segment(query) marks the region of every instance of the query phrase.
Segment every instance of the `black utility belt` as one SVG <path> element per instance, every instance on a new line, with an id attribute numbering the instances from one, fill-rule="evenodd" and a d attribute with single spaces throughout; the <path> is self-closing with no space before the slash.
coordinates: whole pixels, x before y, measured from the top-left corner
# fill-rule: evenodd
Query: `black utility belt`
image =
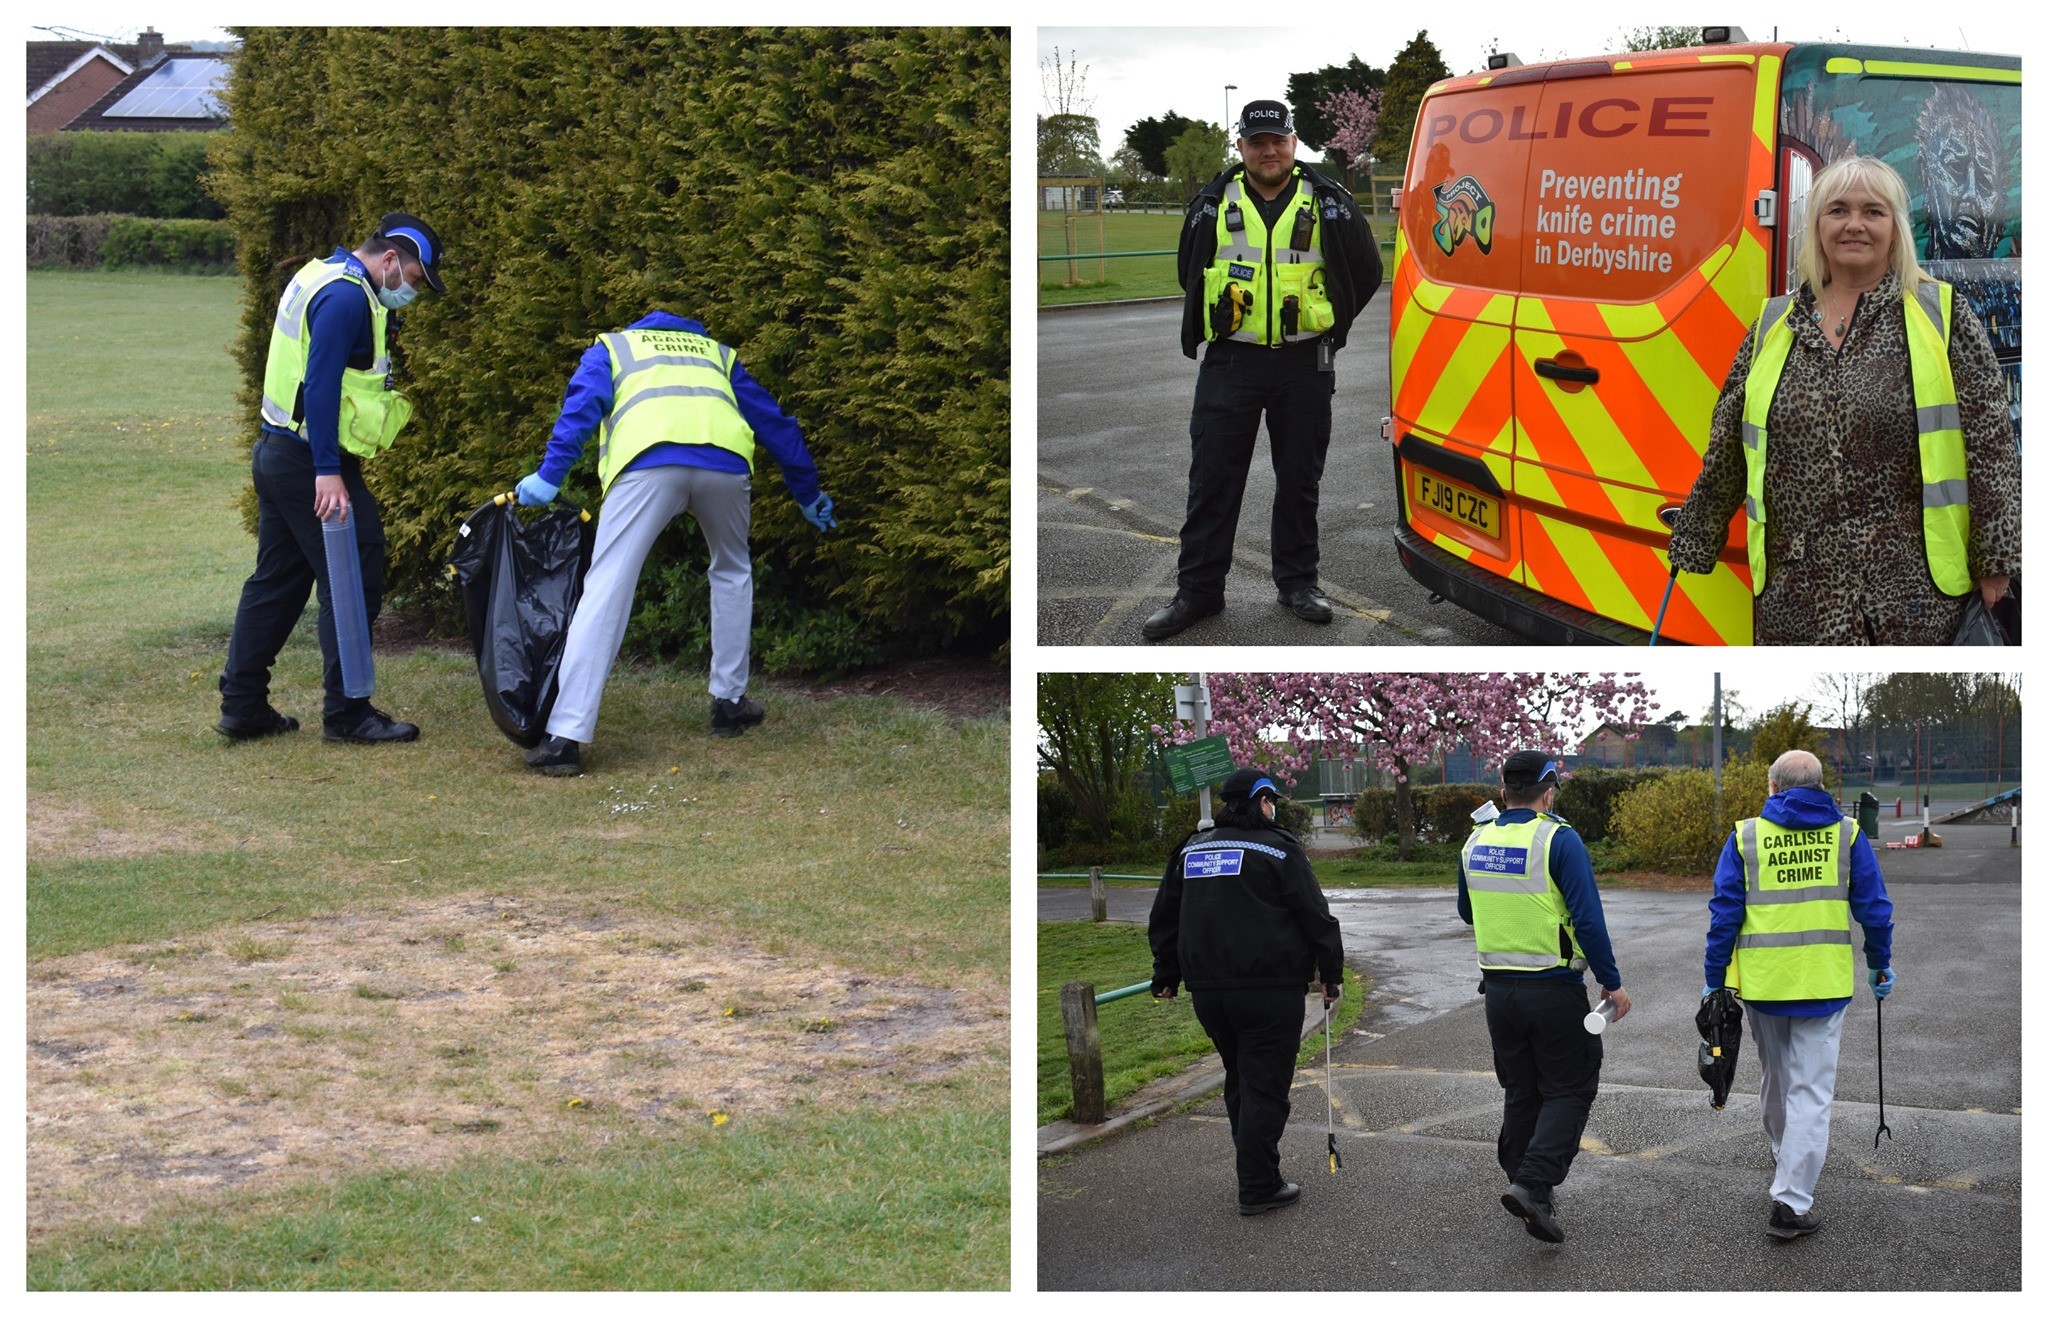
<path id="1" fill-rule="evenodd" d="M 1230 338 L 1210 340 L 1211 346 L 1229 351 L 1265 352 L 1313 351 L 1330 340 L 1326 333 L 1311 338 L 1286 341 L 1276 344 L 1258 344 Z"/>

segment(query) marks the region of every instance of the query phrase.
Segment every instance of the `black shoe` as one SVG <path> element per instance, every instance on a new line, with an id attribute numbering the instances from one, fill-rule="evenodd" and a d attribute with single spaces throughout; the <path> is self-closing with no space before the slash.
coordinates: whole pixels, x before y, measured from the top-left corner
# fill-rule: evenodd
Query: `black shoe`
<path id="1" fill-rule="evenodd" d="M 740 735 L 746 727 L 762 723 L 765 717 L 765 709 L 757 702 L 743 695 L 736 699 L 714 698 L 711 705 L 711 730 L 714 736 L 731 737 Z"/>
<path id="2" fill-rule="evenodd" d="M 1817 1232 L 1821 1227 L 1810 1210 L 1803 1214 L 1794 1213 L 1782 1202 L 1774 1201 L 1766 1233 L 1775 1239 L 1787 1241 Z"/>
<path id="3" fill-rule="evenodd" d="M 1300 1200 L 1301 1188 L 1297 1183 L 1285 1183 L 1280 1189 L 1265 1197 L 1248 1202 L 1240 1201 L 1238 1211 L 1245 1216 L 1257 1215 L 1294 1204 Z"/>
<path id="4" fill-rule="evenodd" d="M 1220 613 L 1224 606 L 1220 599 L 1209 605 L 1196 604 L 1177 594 L 1168 605 L 1149 616 L 1142 626 L 1142 633 L 1146 640 L 1161 640 L 1183 631 L 1200 619 Z"/>
<path id="5" fill-rule="evenodd" d="M 341 723 L 329 722 L 324 726 L 323 735 L 325 740 L 335 742 L 375 743 L 409 742 L 418 738 L 419 728 L 413 724 L 396 721 L 381 711 L 366 705 L 360 713 Z"/>
<path id="6" fill-rule="evenodd" d="M 1320 624 L 1331 623 L 1334 615 L 1331 601 L 1316 587 L 1310 586 L 1282 596 L 1280 601 L 1302 620 Z"/>
<path id="7" fill-rule="evenodd" d="M 249 718 L 231 716 L 223 713 L 216 725 L 216 731 L 232 740 L 248 740 L 296 731 L 300 726 L 299 720 L 267 707 L 262 715 Z"/>
<path id="8" fill-rule="evenodd" d="M 1501 1195 L 1501 1203 L 1511 1214 L 1524 1219 L 1525 1227 L 1529 1234 L 1550 1243 L 1561 1243 L 1564 1239 L 1564 1233 L 1554 1214 L 1550 1200 L 1537 1198 L 1534 1192 L 1518 1183 L 1511 1183 L 1509 1189 Z"/>
<path id="9" fill-rule="evenodd" d="M 530 771 L 551 776 L 566 776 L 580 774 L 582 770 L 578 742 L 550 735 L 543 743 L 526 754 L 525 762 Z"/>

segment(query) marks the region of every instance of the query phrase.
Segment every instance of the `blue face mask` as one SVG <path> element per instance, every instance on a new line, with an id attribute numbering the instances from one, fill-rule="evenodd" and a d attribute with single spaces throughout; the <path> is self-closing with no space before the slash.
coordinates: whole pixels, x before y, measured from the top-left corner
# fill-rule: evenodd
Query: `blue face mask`
<path id="1" fill-rule="evenodd" d="M 377 287 L 377 295 L 381 304 L 391 310 L 400 310 L 410 304 L 417 296 L 417 289 L 404 279 L 401 262 L 399 280 L 399 287 L 395 290 L 385 288 L 380 280 Z"/>

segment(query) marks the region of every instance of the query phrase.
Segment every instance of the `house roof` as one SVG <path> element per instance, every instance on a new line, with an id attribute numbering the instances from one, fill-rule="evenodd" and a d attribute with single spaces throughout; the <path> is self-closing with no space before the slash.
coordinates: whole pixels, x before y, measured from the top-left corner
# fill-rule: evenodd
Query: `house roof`
<path id="1" fill-rule="evenodd" d="M 203 52 L 169 55 L 151 67 L 134 71 L 68 126 L 71 130 L 158 131 L 218 130 L 227 126 L 226 109 L 220 98 L 230 67 L 225 54 Z"/>
<path id="2" fill-rule="evenodd" d="M 103 59 L 126 76 L 134 71 L 134 58 L 121 56 L 115 46 L 82 42 L 29 42 L 27 46 L 27 103 L 32 104 L 93 60 Z"/>

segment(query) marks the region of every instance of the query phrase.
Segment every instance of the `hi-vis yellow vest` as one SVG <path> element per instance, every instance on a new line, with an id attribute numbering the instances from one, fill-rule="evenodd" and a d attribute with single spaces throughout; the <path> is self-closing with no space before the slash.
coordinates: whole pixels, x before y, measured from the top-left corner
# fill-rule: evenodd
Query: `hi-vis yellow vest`
<path id="1" fill-rule="evenodd" d="M 1948 349 L 1953 320 L 1953 287 L 1947 283 L 1924 282 L 1904 299 L 1904 321 L 1911 368 L 1923 494 L 1923 530 L 1930 574 L 1937 588 L 1950 595 L 1966 595 L 1973 586 L 1968 567 L 1969 501 L 1965 447 Z M 1790 322 L 1792 296 L 1769 299 L 1757 324 L 1757 341 L 1745 387 L 1742 429 L 1747 473 L 1747 547 L 1754 592 L 1760 595 L 1765 588 L 1767 512 L 1763 492 L 1770 407 L 1795 338 Z"/>
<path id="2" fill-rule="evenodd" d="M 1530 820 L 1514 823 L 1489 822 L 1474 829 L 1463 848 L 1462 860 L 1480 968 L 1525 971 L 1568 967 L 1581 970 L 1586 963 L 1573 931 L 1569 910 L 1548 868 L 1549 843 L 1558 828 L 1570 826 L 1556 816 L 1540 813 Z"/>
<path id="3" fill-rule="evenodd" d="M 661 443 L 713 445 L 740 454 L 752 469 L 755 446 L 754 432 L 741 414 L 731 383 L 734 351 L 701 334 L 671 329 L 634 329 L 601 335 L 597 342 L 608 350 L 612 366 L 613 403 L 600 429 L 599 476 L 603 490 L 643 452 Z"/>
<path id="4" fill-rule="evenodd" d="M 1309 180 L 1296 174 L 1297 186 L 1273 233 L 1267 231 L 1254 197 L 1247 194 L 1241 171 L 1226 184 L 1217 218 L 1216 254 L 1204 277 L 1204 334 L 1210 341 L 1219 338 L 1212 312 L 1218 300 L 1233 283 L 1251 295 L 1251 305 L 1234 331 L 1219 336 L 1228 340 L 1267 346 L 1314 339 L 1334 325 L 1335 313 L 1327 293 L 1325 270 L 1320 245 L 1320 217 Z"/>
<path id="5" fill-rule="evenodd" d="M 1854 972 L 1848 900 L 1852 848 L 1858 827 L 1851 819 L 1813 829 L 1792 828 L 1754 817 L 1738 824 L 1734 836 L 1745 874 L 1745 915 L 1735 946 L 1727 983 L 1746 999 L 1770 1001 L 1848 998 L 1854 993 Z"/>
<path id="6" fill-rule="evenodd" d="M 367 282 L 351 273 L 348 261 L 315 260 L 300 269 L 280 296 L 266 362 L 261 416 L 268 425 L 304 435 L 303 392 L 311 342 L 305 317 L 316 292 L 330 284 L 343 279 L 364 290 L 373 320 L 373 361 L 370 369 L 343 368 L 338 436 L 343 449 L 365 460 L 389 447 L 414 412 L 408 399 L 392 387 L 387 342 L 388 312 Z"/>

